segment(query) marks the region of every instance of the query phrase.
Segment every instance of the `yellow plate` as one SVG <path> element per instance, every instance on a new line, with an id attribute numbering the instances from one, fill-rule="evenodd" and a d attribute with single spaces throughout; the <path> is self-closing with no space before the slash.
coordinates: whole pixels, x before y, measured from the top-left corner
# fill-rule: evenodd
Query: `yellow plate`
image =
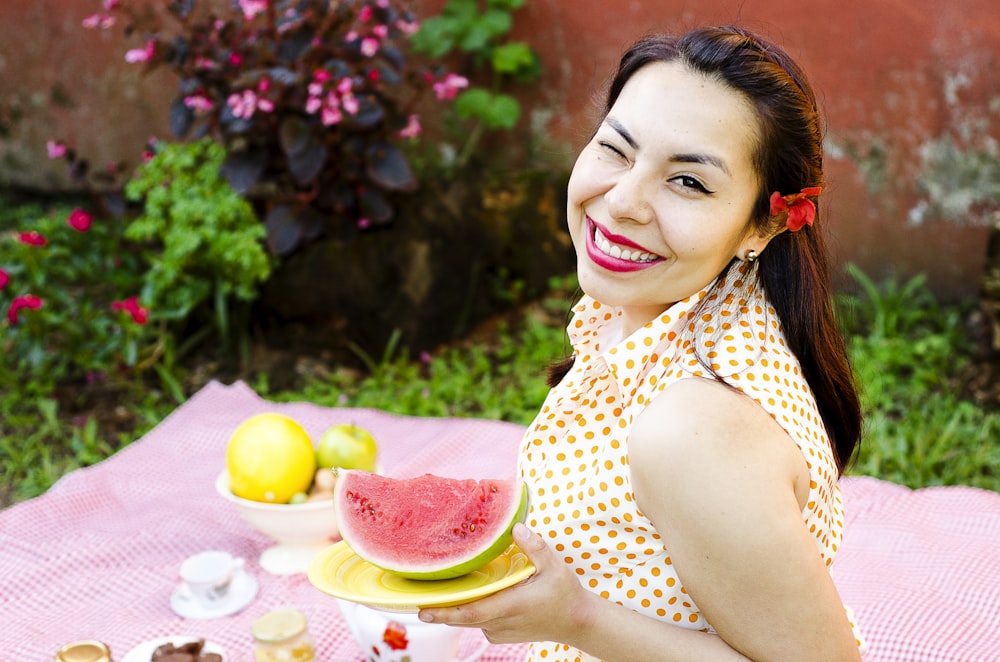
<path id="1" fill-rule="evenodd" d="M 310 564 L 307 577 L 315 587 L 334 597 L 384 610 L 400 612 L 414 612 L 421 608 L 451 606 L 481 598 L 518 583 L 531 576 L 535 569 L 528 557 L 514 544 L 483 568 L 457 578 L 442 580 L 415 580 L 403 578 L 384 571 L 358 557 L 343 540 L 321 552 Z"/>

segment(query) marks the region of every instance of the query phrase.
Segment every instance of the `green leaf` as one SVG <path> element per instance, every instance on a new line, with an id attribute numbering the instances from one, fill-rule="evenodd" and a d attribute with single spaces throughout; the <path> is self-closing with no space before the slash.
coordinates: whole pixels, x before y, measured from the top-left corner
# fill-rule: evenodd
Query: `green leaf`
<path id="1" fill-rule="evenodd" d="M 455 107 L 459 115 L 466 119 L 480 119 L 489 129 L 512 128 L 517 122 L 520 115 L 520 106 L 516 99 L 508 95 L 502 94 L 494 95 L 480 87 L 464 91 L 456 98 Z"/>
<path id="2" fill-rule="evenodd" d="M 494 96 L 490 105 L 488 114 L 484 119 L 488 127 L 492 129 L 502 128 L 505 129 L 512 129 L 516 124 L 520 115 L 520 105 L 514 97 L 503 94 Z"/>
<path id="3" fill-rule="evenodd" d="M 448 54 L 455 45 L 455 36 L 460 28 L 456 20 L 442 16 L 429 19 L 422 23 L 420 28 L 411 38 L 411 42 L 416 51 L 434 58 L 439 58 Z"/>
<path id="4" fill-rule="evenodd" d="M 526 0 L 488 0 L 488 6 L 492 8 L 504 9 L 512 11 L 521 7 L 525 4 Z"/>
<path id="5" fill-rule="evenodd" d="M 465 119 L 484 119 L 488 112 L 488 108 L 491 102 L 491 95 L 487 90 L 480 88 L 471 88 L 462 92 L 456 97 L 454 107 L 459 116 Z"/>
<path id="6" fill-rule="evenodd" d="M 524 42 L 514 42 L 499 46 L 493 51 L 491 59 L 493 69 L 499 73 L 512 75 L 535 68 L 538 60 L 531 48 Z"/>
<path id="7" fill-rule="evenodd" d="M 493 39 L 503 35 L 512 28 L 512 17 L 506 12 L 494 10 L 489 10 L 471 22 L 459 41 L 459 48 L 465 52 L 480 52 L 488 48 Z"/>

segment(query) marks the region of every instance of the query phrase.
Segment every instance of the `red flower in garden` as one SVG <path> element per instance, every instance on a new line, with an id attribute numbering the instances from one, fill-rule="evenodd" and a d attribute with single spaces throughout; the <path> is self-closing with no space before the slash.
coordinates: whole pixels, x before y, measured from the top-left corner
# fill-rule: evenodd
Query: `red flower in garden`
<path id="1" fill-rule="evenodd" d="M 139 304 L 137 297 L 133 296 L 125 300 L 112 302 L 112 310 L 129 312 L 135 322 L 141 325 L 145 325 L 148 321 L 148 310 Z"/>
<path id="2" fill-rule="evenodd" d="M 36 231 L 30 231 L 26 232 L 23 232 L 18 235 L 18 241 L 25 244 L 36 246 L 45 246 L 47 242 L 46 238 Z"/>
<path id="3" fill-rule="evenodd" d="M 80 232 L 87 232 L 91 227 L 93 218 L 91 214 L 81 209 L 75 208 L 71 213 L 68 219 L 68 224 L 74 229 Z"/>
<path id="4" fill-rule="evenodd" d="M 0 289 L 3 289 L 9 282 L 9 276 L 5 270 L 0 269 Z"/>
<path id="5" fill-rule="evenodd" d="M 770 212 L 773 217 L 782 212 L 787 212 L 786 227 L 793 232 L 800 230 L 804 225 L 812 225 L 816 212 L 815 204 L 807 197 L 816 197 L 822 192 L 822 187 L 808 187 L 803 189 L 798 193 L 783 196 L 776 191 L 770 195 Z"/>
<path id="6" fill-rule="evenodd" d="M 395 650 L 405 650 L 408 645 L 408 641 L 406 637 L 406 630 L 405 626 L 398 622 L 394 621 L 390 621 L 386 627 L 383 636 L 383 641 L 391 648 Z"/>
<path id="7" fill-rule="evenodd" d="M 42 299 L 32 294 L 27 294 L 16 297 L 11 303 L 7 313 L 7 318 L 12 325 L 18 323 L 18 311 L 24 308 L 33 309 L 38 309 L 42 307 L 43 303 Z"/>

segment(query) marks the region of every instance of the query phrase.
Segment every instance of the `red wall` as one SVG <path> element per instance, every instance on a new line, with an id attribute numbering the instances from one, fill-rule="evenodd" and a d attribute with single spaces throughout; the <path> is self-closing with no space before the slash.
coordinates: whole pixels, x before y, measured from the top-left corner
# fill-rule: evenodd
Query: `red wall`
<path id="1" fill-rule="evenodd" d="M 819 94 L 828 124 L 828 188 L 823 201 L 837 260 L 853 260 L 876 278 L 928 272 L 933 289 L 949 298 L 975 295 L 986 246 L 986 227 L 964 227 L 933 215 L 917 226 L 909 220 L 926 196 L 917 182 L 921 175 L 945 186 L 948 172 L 928 172 L 920 153 L 947 135 L 971 134 L 973 142 L 1000 135 L 1000 80 L 996 74 L 1000 50 L 1000 7 L 995 0 L 741 0 L 721 0 L 711 3 L 676 0 L 530 0 L 516 15 L 516 35 L 531 42 L 543 59 L 543 78 L 525 93 L 546 138 L 543 148 L 551 160 L 568 166 L 592 125 L 595 100 L 622 50 L 642 32 L 681 29 L 703 23 L 738 23 L 776 39 L 804 64 Z M 33 0 L 29 2 L 0 2 L 0 103 L 15 104 L 30 112 L 8 141 L 0 142 L 0 182 L 43 187 L 63 185 L 59 169 L 45 159 L 44 140 L 56 136 L 70 139 L 97 163 L 135 156 L 149 134 L 167 136 L 165 107 L 174 90 L 174 81 L 164 72 L 144 78 L 122 60 L 125 49 L 138 45 L 117 35 L 81 29 L 80 20 L 100 7 L 100 0 Z M 74 109 L 53 106 L 51 89 L 59 84 L 74 99 Z M 443 6 L 445 0 L 423 0 L 415 5 L 423 16 Z M 529 139 L 530 118 L 524 118 L 523 141 Z"/>

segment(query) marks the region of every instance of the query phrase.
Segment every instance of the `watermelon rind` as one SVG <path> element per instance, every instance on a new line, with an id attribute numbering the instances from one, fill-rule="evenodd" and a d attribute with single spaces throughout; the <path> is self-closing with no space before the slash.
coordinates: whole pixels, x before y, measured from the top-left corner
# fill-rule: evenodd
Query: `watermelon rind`
<path id="1" fill-rule="evenodd" d="M 414 580 L 443 580 L 462 576 L 480 569 L 508 549 L 513 542 L 512 530 L 514 525 L 525 520 L 529 505 L 529 491 L 524 483 L 516 484 L 520 495 L 514 509 L 512 500 L 504 526 L 500 529 L 500 518 L 494 526 L 493 538 L 484 537 L 483 542 L 491 540 L 485 547 L 481 545 L 472 550 L 464 550 L 456 543 L 454 553 L 448 558 L 431 561 L 426 559 L 400 558 L 400 550 L 393 547 L 392 543 L 380 543 L 369 538 L 362 526 L 356 522 L 356 516 L 346 495 L 367 477 L 350 474 L 367 473 L 354 470 L 339 470 L 334 495 L 334 508 L 341 536 L 354 553 L 369 563 L 391 574 Z M 394 480 L 381 476 L 377 480 Z M 502 484 L 509 481 L 494 481 Z M 437 478 L 429 475 L 424 478 Z"/>

